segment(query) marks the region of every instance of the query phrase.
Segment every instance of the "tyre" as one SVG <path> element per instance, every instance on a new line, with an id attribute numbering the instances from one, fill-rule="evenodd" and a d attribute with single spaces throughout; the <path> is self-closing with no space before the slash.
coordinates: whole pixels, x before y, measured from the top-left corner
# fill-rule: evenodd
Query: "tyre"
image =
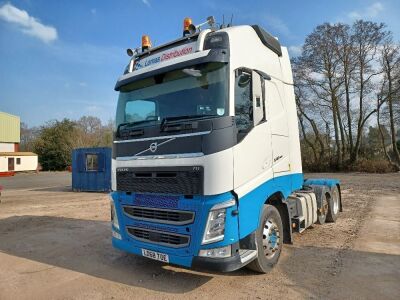
<path id="1" fill-rule="evenodd" d="M 339 191 L 337 186 L 335 186 L 331 191 L 331 192 L 328 198 L 328 203 L 329 207 L 328 212 L 326 217 L 326 221 L 329 222 L 334 222 L 337 220 L 340 209 L 340 196 Z"/>
<path id="2" fill-rule="evenodd" d="M 325 223 L 327 218 L 327 215 L 329 210 L 329 206 L 328 199 L 326 195 L 323 192 L 320 198 L 321 206 L 322 207 L 318 208 L 317 215 L 317 223 L 321 225 Z"/>
<path id="3" fill-rule="evenodd" d="M 258 255 L 256 259 L 247 265 L 248 268 L 259 273 L 268 273 L 278 261 L 282 250 L 283 238 L 283 227 L 281 218 L 278 210 L 274 206 L 268 205 L 264 205 L 262 215 L 261 215 L 259 227 L 256 232 L 256 239 Z"/>

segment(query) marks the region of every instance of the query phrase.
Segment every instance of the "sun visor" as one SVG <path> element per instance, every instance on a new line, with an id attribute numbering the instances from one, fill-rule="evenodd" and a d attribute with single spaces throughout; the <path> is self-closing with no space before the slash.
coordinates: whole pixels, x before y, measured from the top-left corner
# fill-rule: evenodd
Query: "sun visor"
<path id="1" fill-rule="evenodd" d="M 189 59 L 182 60 L 183 57 L 179 57 L 182 59 L 176 59 L 176 63 L 170 63 L 166 65 L 162 66 L 162 63 L 160 63 L 160 67 L 156 68 L 158 63 L 153 63 L 153 66 L 149 67 L 148 71 L 145 72 L 144 68 L 139 68 L 136 72 L 134 71 L 123 76 L 117 81 L 115 88 L 116 91 L 119 91 L 120 87 L 138 80 L 140 80 L 158 75 L 164 73 L 179 69 L 204 63 L 213 62 L 218 62 L 229 63 L 229 49 L 210 49 L 212 50 L 207 50 L 208 54 L 201 56 L 201 52 L 197 52 L 190 55 L 184 55 Z M 148 57 L 148 59 L 155 61 L 159 61 L 158 57 Z"/>

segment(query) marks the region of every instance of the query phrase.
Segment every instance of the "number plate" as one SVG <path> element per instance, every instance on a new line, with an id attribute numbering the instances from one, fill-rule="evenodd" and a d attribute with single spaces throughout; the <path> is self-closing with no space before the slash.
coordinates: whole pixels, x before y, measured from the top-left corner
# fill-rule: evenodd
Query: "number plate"
<path id="1" fill-rule="evenodd" d="M 161 253 L 145 249 L 142 249 L 142 255 L 145 257 L 156 260 L 164 262 L 169 263 L 169 256 L 166 254 Z"/>

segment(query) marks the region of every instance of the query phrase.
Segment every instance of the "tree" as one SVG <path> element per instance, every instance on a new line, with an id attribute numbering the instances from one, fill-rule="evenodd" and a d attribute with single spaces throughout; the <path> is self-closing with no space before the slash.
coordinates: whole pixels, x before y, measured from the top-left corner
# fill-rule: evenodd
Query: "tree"
<path id="1" fill-rule="evenodd" d="M 365 138 L 364 154 L 368 156 L 366 157 L 372 159 L 377 158 L 381 158 L 384 156 L 384 152 L 387 145 L 390 145 L 390 136 L 388 131 L 386 127 L 382 125 L 375 126 L 377 127 L 370 126 L 368 132 L 367 136 Z M 383 144 L 385 147 L 382 147 Z"/>
<path id="2" fill-rule="evenodd" d="M 303 89 L 302 94 L 310 95 L 309 101 L 317 108 L 322 119 L 326 118 L 327 113 L 331 114 L 330 120 L 334 128 L 335 149 L 336 155 L 335 163 L 336 167 L 340 168 L 343 161 L 343 145 L 345 141 L 345 136 L 342 121 L 339 103 L 341 94 L 341 87 L 343 83 L 341 63 L 336 51 L 338 42 L 337 35 L 337 27 L 327 23 L 316 27 L 312 33 L 308 35 L 303 46 L 303 50 L 301 55 L 298 59 L 294 61 L 295 66 L 295 83 L 300 90 Z M 300 110 L 303 116 L 305 116 L 304 110 Z"/>
<path id="3" fill-rule="evenodd" d="M 364 127 L 367 121 L 377 110 L 372 104 L 374 101 L 370 98 L 376 96 L 374 92 L 375 87 L 373 79 L 382 72 L 381 70 L 376 68 L 377 55 L 378 49 L 388 32 L 384 32 L 385 25 L 382 23 L 378 24 L 374 22 L 359 20 L 354 23 L 352 27 L 355 52 L 356 69 L 355 74 L 355 91 L 358 97 L 358 108 L 356 139 L 354 147 L 350 154 L 350 163 L 353 163 L 357 161 Z"/>
<path id="4" fill-rule="evenodd" d="M 21 127 L 20 138 L 20 150 L 23 151 L 34 151 L 33 146 L 35 140 L 39 134 L 39 128 L 35 127 L 29 128 L 27 124 L 23 122 L 21 122 L 20 129 Z"/>
<path id="5" fill-rule="evenodd" d="M 76 123 L 68 119 L 64 119 L 61 121 L 52 121 L 41 127 L 39 135 L 35 141 L 33 147 L 34 151 L 38 154 L 40 163 L 44 170 L 64 170 L 67 166 L 71 164 L 71 155 L 74 145 L 77 132 Z"/>
<path id="6" fill-rule="evenodd" d="M 367 21 L 358 20 L 350 26 L 345 24 L 331 24 L 325 23 L 316 27 L 307 37 L 303 46 L 301 55 L 294 59 L 292 64 L 294 77 L 296 99 L 299 115 L 299 121 L 303 140 L 311 150 L 316 164 L 321 164 L 328 159 L 333 167 L 339 169 L 357 162 L 362 144 L 364 153 L 365 147 L 366 129 L 372 117 L 387 100 L 387 95 L 394 95 L 394 90 L 387 93 L 389 85 L 382 88 L 386 93 L 376 107 L 377 99 L 377 92 L 379 79 L 385 71 L 383 61 L 380 65 L 380 49 L 385 49 L 384 44 L 391 33 L 384 31 L 386 25 Z M 400 115 L 393 108 L 393 124 L 399 124 Z M 396 99 L 400 98 L 392 96 L 392 102 L 396 108 Z M 397 73 L 392 65 L 392 77 Z M 390 114 L 389 104 L 387 105 L 388 114 Z M 396 136 L 395 127 L 392 136 Z M 323 135 L 324 143 L 320 142 Z"/>
<path id="7" fill-rule="evenodd" d="M 400 170 L 400 154 L 398 149 L 396 139 L 396 101 L 400 95 L 400 46 L 394 44 L 390 33 L 386 39 L 381 50 L 381 57 L 380 61 L 383 71 L 384 76 L 382 81 L 381 92 L 378 96 L 380 100 L 377 108 L 378 114 L 377 118 L 378 124 L 381 122 L 380 113 L 381 104 L 386 104 L 386 108 L 387 112 L 383 114 L 385 116 L 390 129 L 390 140 L 392 156 L 388 153 L 384 140 L 382 131 L 381 130 L 382 144 L 384 149 L 385 155 L 392 166 L 393 166 L 398 170 Z"/>
<path id="8" fill-rule="evenodd" d="M 109 121 L 106 125 L 103 126 L 101 121 L 99 118 L 91 116 L 84 116 L 76 121 L 77 129 L 75 147 L 99 147 L 106 146 L 111 147 L 112 141 L 113 122 Z"/>

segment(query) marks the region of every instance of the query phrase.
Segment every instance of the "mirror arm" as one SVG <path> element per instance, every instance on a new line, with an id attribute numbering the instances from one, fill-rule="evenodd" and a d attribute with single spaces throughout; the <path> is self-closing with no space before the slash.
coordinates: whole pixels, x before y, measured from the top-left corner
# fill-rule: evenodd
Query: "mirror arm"
<path id="1" fill-rule="evenodd" d="M 258 73 L 264 80 L 271 80 L 271 76 L 266 73 L 262 71 L 258 70 L 255 69 L 254 71 Z"/>

